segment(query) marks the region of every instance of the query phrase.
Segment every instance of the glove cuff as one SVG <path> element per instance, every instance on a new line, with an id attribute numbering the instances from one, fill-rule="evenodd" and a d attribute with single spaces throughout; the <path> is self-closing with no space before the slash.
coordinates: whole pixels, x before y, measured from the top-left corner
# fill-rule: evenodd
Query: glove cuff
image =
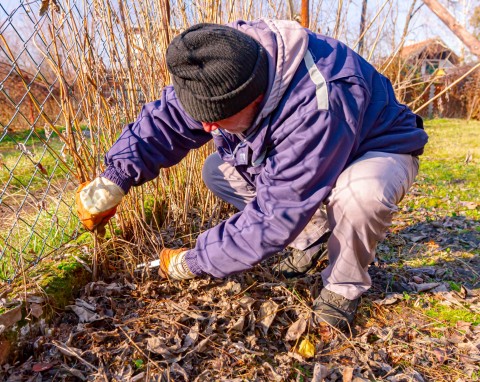
<path id="1" fill-rule="evenodd" d="M 108 179 L 101 177 L 97 177 L 80 191 L 79 195 L 80 201 L 83 207 L 89 214 L 94 215 L 110 210 L 119 204 L 125 194 L 121 187 L 120 187 Z"/>
<path id="2" fill-rule="evenodd" d="M 177 280 L 181 280 L 192 279 L 197 275 L 191 272 L 186 262 L 186 256 L 187 250 L 177 255 L 172 257 L 168 266 L 168 274 L 170 278 Z"/>

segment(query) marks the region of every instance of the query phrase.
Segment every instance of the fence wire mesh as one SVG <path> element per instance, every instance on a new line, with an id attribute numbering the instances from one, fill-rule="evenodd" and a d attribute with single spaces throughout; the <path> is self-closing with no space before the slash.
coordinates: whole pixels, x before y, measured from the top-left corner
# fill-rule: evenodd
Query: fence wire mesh
<path id="1" fill-rule="evenodd" d="M 0 2 L 0 280 L 11 281 L 28 267 L 35 266 L 44 256 L 77 237 L 79 225 L 73 209 L 74 192 L 80 181 L 93 178 L 101 169 L 101 159 L 106 148 L 111 145 L 125 121 L 133 119 L 148 94 L 150 99 L 158 98 L 165 82 L 163 62 L 153 62 L 161 56 L 147 50 L 155 45 L 145 42 L 145 28 L 138 28 L 138 24 L 146 25 L 155 18 L 145 10 L 158 8 L 163 2 L 149 1 L 151 8 L 142 4 L 138 9 L 135 2 L 117 2 L 88 0 Z M 168 39 L 162 39 L 161 43 L 156 42 L 155 49 L 162 49 Z M 148 66 L 140 59 L 143 53 L 149 56 Z M 147 32 L 155 32 L 153 25 Z M 133 77 L 145 80 L 134 81 Z"/>
<path id="2" fill-rule="evenodd" d="M 72 173 L 72 162 L 68 157 L 65 146 L 51 127 L 52 124 L 64 132 L 65 121 L 60 94 L 60 82 L 52 69 L 46 61 L 55 54 L 51 39 L 46 39 L 49 16 L 47 11 L 44 17 L 39 17 L 42 2 L 21 2 L 16 4 L 0 4 L 0 146 L 1 150 L 0 161 L 0 278 L 9 281 L 28 265 L 37 263 L 45 253 L 51 251 L 76 236 L 77 221 L 72 212 L 72 194 L 76 181 Z"/>

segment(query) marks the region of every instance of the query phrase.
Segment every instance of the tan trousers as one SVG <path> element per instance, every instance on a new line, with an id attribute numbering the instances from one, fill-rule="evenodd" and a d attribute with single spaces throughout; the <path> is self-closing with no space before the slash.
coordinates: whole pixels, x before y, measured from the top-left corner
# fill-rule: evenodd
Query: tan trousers
<path id="1" fill-rule="evenodd" d="M 303 250 L 320 238 L 327 230 L 331 231 L 328 243 L 329 266 L 321 273 L 324 287 L 349 299 L 356 299 L 371 286 L 371 280 L 367 268 L 374 260 L 377 243 L 385 238 L 386 232 L 392 221 L 392 216 L 397 210 L 397 204 L 401 201 L 412 184 L 418 172 L 419 159 L 406 154 L 393 154 L 381 152 L 368 152 L 348 166 L 340 175 L 331 193 L 305 228 L 290 246 Z M 204 164 L 202 174 L 204 182 L 211 191 L 225 201 L 232 204 L 241 211 L 255 196 L 255 189 L 248 184 L 233 167 L 222 161 L 218 154 L 214 153 L 207 158 Z"/>

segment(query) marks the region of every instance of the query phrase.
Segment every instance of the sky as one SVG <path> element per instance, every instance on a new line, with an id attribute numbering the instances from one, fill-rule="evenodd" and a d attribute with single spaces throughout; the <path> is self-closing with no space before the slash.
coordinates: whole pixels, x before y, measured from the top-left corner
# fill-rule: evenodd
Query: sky
<path id="1" fill-rule="evenodd" d="M 461 40 L 457 38 L 453 32 L 449 30 L 437 16 L 420 0 L 416 3 L 422 7 L 419 10 L 412 21 L 412 25 L 408 36 L 407 43 L 419 42 L 430 38 L 439 37 L 458 55 L 462 55 L 462 47 L 467 54 L 468 52 Z M 441 0 L 442 5 L 447 6 L 451 14 L 462 24 L 470 18 L 473 13 L 474 6 L 480 6 L 480 1 L 468 0 L 463 0 L 449 1 Z M 398 22 L 403 25 L 409 6 L 410 7 L 411 1 L 400 1 L 398 3 L 400 9 Z M 377 0 L 368 0 L 373 6 L 383 1 Z M 466 29 L 472 31 L 468 25 Z M 465 16 L 464 9 L 467 11 Z"/>
<path id="2" fill-rule="evenodd" d="M 421 0 L 417 0 L 417 7 L 421 6 L 412 21 L 406 43 L 412 43 L 435 37 L 439 37 L 460 56 L 464 48 L 468 52 L 461 41 L 425 6 Z M 328 0 L 310 0 L 311 8 L 310 14 L 313 19 L 317 13 L 319 22 L 323 27 L 322 33 L 328 34 L 332 30 L 324 26 L 329 23 L 333 26 L 338 1 Z M 344 0 L 344 9 L 348 7 L 347 18 L 348 26 L 347 35 L 338 37 L 351 45 L 358 36 L 361 4 L 363 0 Z M 475 7 L 480 5 L 480 0 L 440 0 L 443 5 L 447 5 L 452 14 L 462 23 L 469 19 Z M 37 13 L 39 8 L 40 0 L 0 0 L 0 33 L 4 33 L 8 36 L 10 30 L 3 28 L 8 12 L 18 8 L 21 3 L 27 10 L 29 5 L 33 12 Z M 399 41 L 407 12 L 413 0 L 391 0 L 392 10 L 396 20 L 389 19 L 389 23 L 396 22 L 396 39 Z M 368 18 L 372 18 L 376 12 L 387 0 L 368 0 Z M 24 9 L 20 6 L 20 11 L 15 14 L 15 20 L 22 17 L 29 18 Z M 298 9 L 301 0 L 292 0 Z M 278 0 L 277 4 L 286 4 L 288 0 Z M 170 0 L 173 8 L 178 0 Z M 186 4 L 190 3 L 195 4 L 194 0 L 185 0 Z M 384 19 L 380 16 L 377 21 L 378 25 Z M 83 0 L 74 0 L 73 3 L 82 3 Z M 389 8 L 390 3 L 384 8 L 384 12 Z M 256 4 L 259 0 L 251 0 Z"/>

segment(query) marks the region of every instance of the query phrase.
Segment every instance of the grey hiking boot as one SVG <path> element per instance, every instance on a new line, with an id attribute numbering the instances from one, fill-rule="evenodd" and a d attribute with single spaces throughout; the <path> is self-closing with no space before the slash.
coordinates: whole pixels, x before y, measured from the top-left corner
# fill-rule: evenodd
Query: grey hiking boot
<path id="1" fill-rule="evenodd" d="M 314 267 L 316 263 L 327 256 L 327 248 L 326 243 L 322 243 L 302 251 L 294 248 L 289 255 L 273 267 L 274 272 L 283 274 L 287 278 L 292 278 L 304 275 L 309 270 Z"/>
<path id="2" fill-rule="evenodd" d="M 349 328 L 353 321 L 355 316 L 360 299 L 350 300 L 336 293 L 330 291 L 323 287 L 319 296 L 313 301 L 314 319 L 315 324 L 326 323 L 336 328 L 343 330 Z"/>

